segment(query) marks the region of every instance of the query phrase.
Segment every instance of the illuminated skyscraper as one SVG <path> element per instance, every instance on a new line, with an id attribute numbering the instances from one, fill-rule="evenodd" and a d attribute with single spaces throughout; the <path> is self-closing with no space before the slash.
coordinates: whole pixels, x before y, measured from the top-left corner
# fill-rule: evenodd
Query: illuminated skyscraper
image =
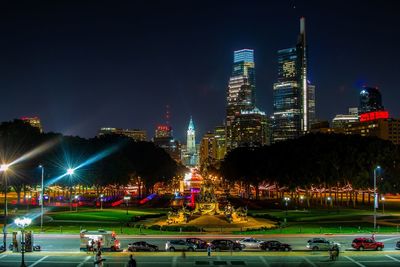
<path id="1" fill-rule="evenodd" d="M 242 110 L 253 110 L 255 107 L 255 74 L 254 51 L 251 49 L 243 49 L 241 50 L 234 51 L 232 74 L 230 78 L 227 90 L 226 128 L 226 139 L 227 149 L 229 150 L 235 147 L 235 142 L 232 138 L 233 124 L 236 115 L 240 115 Z"/>
<path id="2" fill-rule="evenodd" d="M 305 28 L 305 18 L 300 18 L 300 33 L 296 47 L 280 50 L 278 52 L 278 80 L 273 87 L 273 111 L 274 113 L 272 118 L 273 142 L 296 138 L 309 131 L 311 125 L 315 120 L 315 86 L 310 83 L 307 78 L 307 50 Z"/>
<path id="3" fill-rule="evenodd" d="M 194 124 L 192 118 L 191 116 L 187 132 L 187 152 L 190 154 L 195 154 L 196 152 L 195 134 Z"/>

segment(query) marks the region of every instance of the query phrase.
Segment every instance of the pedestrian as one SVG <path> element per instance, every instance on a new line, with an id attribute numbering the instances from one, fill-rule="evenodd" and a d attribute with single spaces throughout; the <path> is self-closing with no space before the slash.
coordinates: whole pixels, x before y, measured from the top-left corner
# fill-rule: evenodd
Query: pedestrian
<path id="1" fill-rule="evenodd" d="M 94 258 L 94 263 L 95 267 L 103 267 L 103 261 L 105 261 L 105 259 L 103 259 L 101 255 L 101 251 L 98 251 Z"/>
<path id="2" fill-rule="evenodd" d="M 185 260 L 186 258 L 186 253 L 184 248 L 182 251 L 182 259 Z"/>
<path id="3" fill-rule="evenodd" d="M 100 238 L 97 242 L 97 251 L 101 251 L 101 241 Z"/>
<path id="4" fill-rule="evenodd" d="M 95 253 L 94 242 L 93 238 L 92 240 L 91 238 L 90 245 L 90 250 L 91 248 L 93 255 Z"/>
<path id="5" fill-rule="evenodd" d="M 340 258 L 339 257 L 339 254 L 340 250 L 338 245 L 335 245 L 336 259 Z"/>
<path id="6" fill-rule="evenodd" d="M 128 264 L 128 266 L 126 267 L 136 267 L 137 265 L 136 264 L 136 260 L 134 259 L 132 254 L 131 253 L 130 258 Z"/>
<path id="7" fill-rule="evenodd" d="M 210 244 L 207 248 L 207 253 L 208 257 L 211 257 L 211 248 Z"/>
<path id="8" fill-rule="evenodd" d="M 375 241 L 375 233 L 372 233 L 371 239 L 374 241 Z"/>

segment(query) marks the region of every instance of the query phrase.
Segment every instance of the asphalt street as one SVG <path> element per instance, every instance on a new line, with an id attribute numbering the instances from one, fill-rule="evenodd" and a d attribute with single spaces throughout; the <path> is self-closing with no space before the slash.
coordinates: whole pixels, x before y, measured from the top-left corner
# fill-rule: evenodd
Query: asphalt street
<path id="1" fill-rule="evenodd" d="M 342 253 L 337 261 L 329 261 L 327 252 L 283 252 L 279 253 L 275 252 L 247 252 L 235 253 L 231 256 L 229 252 L 221 253 L 213 253 L 210 258 L 205 255 L 190 253 L 184 258 L 179 252 L 171 253 L 167 252 L 153 253 L 134 253 L 138 267 L 149 267 L 153 266 L 166 267 L 212 266 L 241 266 L 256 267 L 263 266 L 267 267 L 282 266 L 310 266 L 314 267 L 331 266 L 361 267 L 386 266 L 400 266 L 400 254 L 395 252 L 359 252 L 347 251 Z M 85 253 L 69 253 L 51 255 L 53 254 L 44 251 L 26 255 L 26 265 L 30 267 L 54 267 L 58 266 L 75 267 L 86 267 L 93 266 L 93 256 Z M 129 253 L 121 253 L 115 254 L 105 253 L 104 258 L 105 258 L 104 267 L 111 266 L 126 266 L 128 259 Z M 0 255 L 0 267 L 9 267 L 20 266 L 21 260 L 21 255 L 14 253 L 6 253 Z"/>
<path id="2" fill-rule="evenodd" d="M 323 237 L 341 244 L 341 250 L 351 250 L 351 244 L 353 239 L 357 237 L 370 237 L 370 235 L 365 235 L 361 234 L 359 235 L 253 235 L 252 237 L 262 240 L 277 240 L 291 245 L 293 250 L 297 250 L 302 251 L 307 249 L 306 246 L 308 240 L 313 237 Z M 40 245 L 43 251 L 75 252 L 79 251 L 79 246 L 80 242 L 79 235 L 43 234 L 36 234 L 34 237 L 34 243 Z M 160 251 L 165 250 L 165 244 L 168 240 L 181 239 L 195 236 L 176 235 L 172 236 L 154 235 L 133 235 L 129 236 L 125 235 L 116 236 L 120 240 L 122 249 L 127 249 L 129 243 L 140 241 L 147 241 L 147 242 L 158 246 Z M 385 246 L 384 251 L 394 251 L 396 242 L 400 240 L 400 234 L 386 235 L 380 235 L 376 235 L 376 240 L 383 242 Z M 224 239 L 237 240 L 246 237 L 251 237 L 248 235 L 200 235 L 196 237 L 209 241 L 216 239 Z M 11 240 L 9 235 L 8 244 Z"/>

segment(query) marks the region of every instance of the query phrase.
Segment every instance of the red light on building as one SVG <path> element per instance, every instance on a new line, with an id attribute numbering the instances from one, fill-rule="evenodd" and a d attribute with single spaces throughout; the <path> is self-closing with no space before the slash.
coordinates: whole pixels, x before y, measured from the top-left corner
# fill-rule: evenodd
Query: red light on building
<path id="1" fill-rule="evenodd" d="M 371 112 L 365 113 L 360 115 L 360 122 L 364 122 L 371 121 L 379 119 L 387 119 L 389 118 L 389 114 L 388 111 L 374 111 L 376 112 Z"/>
<path id="2" fill-rule="evenodd" d="M 158 127 L 157 125 L 157 130 L 162 131 L 170 131 L 171 129 L 171 127 L 166 125 L 159 125 Z"/>

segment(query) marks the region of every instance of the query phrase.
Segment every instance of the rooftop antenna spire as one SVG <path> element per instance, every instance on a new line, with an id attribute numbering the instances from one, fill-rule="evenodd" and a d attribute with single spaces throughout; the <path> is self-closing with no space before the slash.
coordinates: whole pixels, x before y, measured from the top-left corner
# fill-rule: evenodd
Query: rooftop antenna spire
<path id="1" fill-rule="evenodd" d="M 165 117 L 166 125 L 169 126 L 170 126 L 170 107 L 168 103 L 166 106 L 166 112 Z"/>

